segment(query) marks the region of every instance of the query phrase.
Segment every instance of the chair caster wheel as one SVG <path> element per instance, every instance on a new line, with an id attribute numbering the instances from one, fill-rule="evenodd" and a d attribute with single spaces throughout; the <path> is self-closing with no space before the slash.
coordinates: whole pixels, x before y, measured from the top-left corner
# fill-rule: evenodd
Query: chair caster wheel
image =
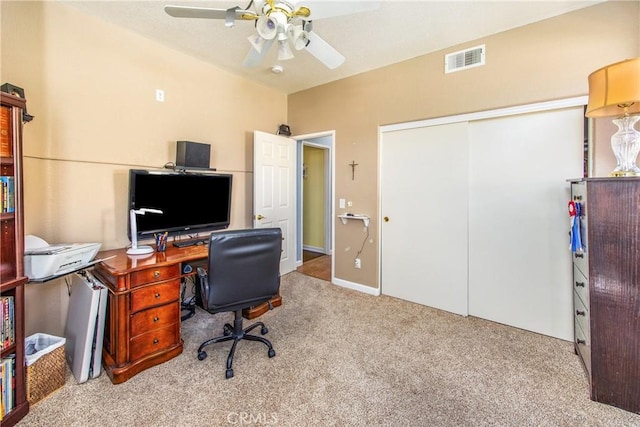
<path id="1" fill-rule="evenodd" d="M 264 325 L 261 329 L 261 334 L 264 335 L 268 333 L 268 328 L 265 326 Z"/>
<path id="2" fill-rule="evenodd" d="M 269 349 L 268 353 L 268 357 L 271 358 L 275 357 L 276 353 L 274 349 L 272 348 L 273 349 Z"/>
<path id="3" fill-rule="evenodd" d="M 234 376 L 233 369 L 227 369 L 225 375 L 226 379 L 229 379 L 233 377 Z"/>
<path id="4" fill-rule="evenodd" d="M 207 353 L 204 351 L 200 351 L 198 354 L 198 360 L 202 361 L 203 360 L 207 357 Z"/>

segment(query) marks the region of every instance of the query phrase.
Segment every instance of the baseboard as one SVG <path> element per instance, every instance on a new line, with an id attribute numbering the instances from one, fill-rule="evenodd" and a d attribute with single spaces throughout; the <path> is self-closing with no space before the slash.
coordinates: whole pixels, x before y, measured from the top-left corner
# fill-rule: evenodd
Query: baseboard
<path id="1" fill-rule="evenodd" d="M 380 295 L 380 288 L 375 288 L 361 284 L 340 279 L 337 278 L 333 278 L 332 281 L 333 284 L 346 288 L 354 290 L 371 295 L 376 296 Z"/>
<path id="2" fill-rule="evenodd" d="M 311 246 L 307 245 L 303 245 L 303 250 L 304 250 L 317 253 L 325 254 L 324 248 L 320 247 Z"/>

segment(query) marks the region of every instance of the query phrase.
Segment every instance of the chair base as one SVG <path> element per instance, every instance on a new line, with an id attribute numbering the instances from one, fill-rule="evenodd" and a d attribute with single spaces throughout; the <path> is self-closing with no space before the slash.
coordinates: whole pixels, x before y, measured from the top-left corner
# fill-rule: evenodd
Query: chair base
<path id="1" fill-rule="evenodd" d="M 267 346 L 268 350 L 268 357 L 273 358 L 276 354 L 270 341 L 260 336 L 248 334 L 251 330 L 261 327 L 260 333 L 264 335 L 269 332 L 263 322 L 257 322 L 248 327 L 243 330 L 243 323 L 242 310 L 236 310 L 234 313 L 234 325 L 232 326 L 228 323 L 224 325 L 223 335 L 218 337 L 213 338 L 206 341 L 201 344 L 198 349 L 198 359 L 203 360 L 207 357 L 207 353 L 202 349 L 211 344 L 234 340 L 227 359 L 226 370 L 225 375 L 226 379 L 232 378 L 234 374 L 232 369 L 233 359 L 237 345 L 240 340 L 248 340 L 261 342 Z"/>

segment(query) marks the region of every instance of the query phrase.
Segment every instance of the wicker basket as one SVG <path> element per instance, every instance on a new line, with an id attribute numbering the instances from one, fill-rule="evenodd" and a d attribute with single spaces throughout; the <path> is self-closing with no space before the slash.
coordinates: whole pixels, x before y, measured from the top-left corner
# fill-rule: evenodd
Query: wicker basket
<path id="1" fill-rule="evenodd" d="M 27 388 L 27 399 L 30 404 L 34 404 L 64 385 L 66 373 L 65 346 L 64 345 L 42 356 L 30 366 L 26 366 Z"/>

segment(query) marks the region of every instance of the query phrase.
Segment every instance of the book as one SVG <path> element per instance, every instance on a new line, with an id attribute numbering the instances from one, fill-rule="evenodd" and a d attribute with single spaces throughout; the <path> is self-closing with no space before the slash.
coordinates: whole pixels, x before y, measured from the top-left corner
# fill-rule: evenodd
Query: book
<path id="1" fill-rule="evenodd" d="M 0 176 L 0 213 L 8 213 L 15 212 L 15 178 L 12 176 Z"/>
<path id="2" fill-rule="evenodd" d="M 0 363 L 0 420 L 4 417 L 5 411 L 5 391 L 6 389 L 4 375 L 4 363 Z"/>
<path id="3" fill-rule="evenodd" d="M 14 296 L 2 296 L 0 299 L 0 307 L 2 315 L 1 330 L 2 328 L 2 340 L 0 343 L 0 348 L 3 350 L 9 347 L 15 343 L 14 307 Z"/>
<path id="4" fill-rule="evenodd" d="M 13 149 L 11 129 L 11 109 L 2 105 L 1 110 L 0 119 L 0 157 L 13 157 Z"/>

